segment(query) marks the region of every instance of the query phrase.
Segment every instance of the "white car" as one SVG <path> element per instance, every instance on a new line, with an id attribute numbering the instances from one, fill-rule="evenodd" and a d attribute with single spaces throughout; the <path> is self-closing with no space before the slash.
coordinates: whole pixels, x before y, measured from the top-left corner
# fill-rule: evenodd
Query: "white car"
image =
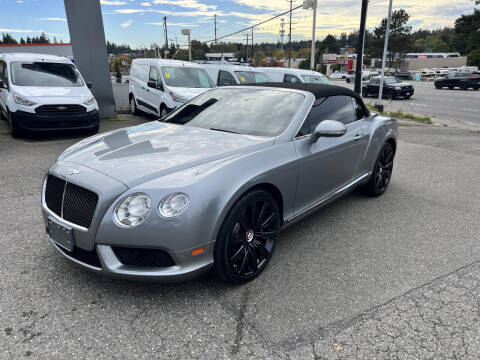
<path id="1" fill-rule="evenodd" d="M 256 68 L 262 71 L 268 75 L 273 82 L 306 83 L 323 84 L 332 85 L 331 81 L 324 75 L 322 73 L 310 70 L 275 67 L 260 67 Z"/>
<path id="2" fill-rule="evenodd" d="M 346 78 L 348 74 L 346 72 L 340 71 L 334 71 L 329 77 L 332 79 L 346 79 Z"/>
<path id="3" fill-rule="evenodd" d="M 89 88 L 90 84 L 86 83 L 77 68 L 69 59 L 51 55 L 18 53 L 0 55 L 0 112 L 7 120 L 13 137 L 21 136 L 25 131 L 38 131 L 68 129 L 86 130 L 94 132 L 98 132 L 99 122 L 99 110 L 98 105 Z"/>
<path id="4" fill-rule="evenodd" d="M 271 80 L 263 71 L 253 67 L 239 65 L 219 64 L 202 64 L 202 65 L 216 83 L 217 86 L 225 86 L 243 84 L 271 82 Z"/>
<path id="5" fill-rule="evenodd" d="M 129 82 L 129 96 L 130 110 L 132 114 L 136 114 L 140 110 L 144 112 L 163 117 L 176 108 L 180 106 L 206 91 L 216 86 L 206 71 L 199 65 L 191 62 L 175 60 L 153 59 L 135 59 L 132 63 Z"/>

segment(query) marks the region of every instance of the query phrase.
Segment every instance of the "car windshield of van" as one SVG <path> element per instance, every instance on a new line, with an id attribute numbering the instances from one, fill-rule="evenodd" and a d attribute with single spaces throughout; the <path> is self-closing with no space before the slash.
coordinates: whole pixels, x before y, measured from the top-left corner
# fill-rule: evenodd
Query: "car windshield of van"
<path id="1" fill-rule="evenodd" d="M 80 87 L 84 86 L 84 82 L 81 77 L 79 72 L 73 64 L 49 62 L 14 62 L 12 65 L 12 84 L 19 86 L 31 86 L 54 87 Z"/>
<path id="2" fill-rule="evenodd" d="M 269 77 L 265 74 L 260 72 L 246 71 L 235 71 L 235 73 L 242 84 L 255 83 L 260 83 L 269 82 L 271 81 Z"/>
<path id="3" fill-rule="evenodd" d="M 305 98 L 303 94 L 279 90 L 265 89 L 218 88 L 202 94 L 169 115 L 164 121 L 170 123 L 202 128 L 218 131 L 257 136 L 276 136 L 283 132 L 292 120 Z"/>
<path id="4" fill-rule="evenodd" d="M 172 87 L 197 88 L 211 88 L 216 87 L 214 83 L 206 72 L 205 70 L 199 68 L 183 67 L 169 67 L 165 66 L 167 67 L 162 67 L 162 72 L 167 86 Z"/>
<path id="5" fill-rule="evenodd" d="M 301 75 L 302 79 L 306 82 L 305 83 L 319 84 L 323 84 L 332 85 L 332 82 L 325 77 L 317 75 Z"/>

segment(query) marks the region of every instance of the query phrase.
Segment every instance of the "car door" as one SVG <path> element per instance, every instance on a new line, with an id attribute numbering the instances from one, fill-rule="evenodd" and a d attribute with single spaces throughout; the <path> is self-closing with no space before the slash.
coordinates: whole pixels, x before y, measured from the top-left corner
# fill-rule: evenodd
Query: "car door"
<path id="1" fill-rule="evenodd" d="M 149 104 L 148 97 L 148 93 L 149 93 L 147 84 L 149 77 L 150 66 L 143 64 L 137 64 L 135 71 L 135 97 L 140 108 L 145 111 L 150 112 L 154 112 L 155 108 Z"/>
<path id="2" fill-rule="evenodd" d="M 7 67 L 6 63 L 4 61 L 0 61 L 0 78 L 3 82 L 3 87 L 0 88 L 0 111 L 6 114 L 7 109 L 8 87 L 8 78 L 6 75 L 8 74 Z"/>
<path id="3" fill-rule="evenodd" d="M 146 86 L 146 101 L 150 110 L 156 114 L 160 114 L 160 105 L 162 104 L 164 96 L 165 96 L 164 92 L 164 88 L 159 69 L 154 66 L 150 66 L 148 80 L 148 82 L 154 82 L 157 86 L 154 88 Z"/>
<path id="4" fill-rule="evenodd" d="M 376 78 L 372 79 L 371 79 L 367 86 L 368 86 L 368 92 L 369 94 L 378 95 L 379 93 L 379 87 L 380 79 Z"/>
<path id="5" fill-rule="evenodd" d="M 360 160 L 366 148 L 367 136 L 364 119 L 357 119 L 352 96 L 333 96 L 326 98 L 322 98 L 316 101 L 303 125 L 294 141 L 298 159 L 298 184 L 295 205 L 295 212 L 299 213 L 320 202 L 327 199 L 339 190 L 352 182 L 356 174 Z M 347 129 L 346 134 L 340 137 L 320 137 L 317 142 L 312 143 L 311 134 L 317 125 L 324 120 L 336 120 L 344 123 Z"/>

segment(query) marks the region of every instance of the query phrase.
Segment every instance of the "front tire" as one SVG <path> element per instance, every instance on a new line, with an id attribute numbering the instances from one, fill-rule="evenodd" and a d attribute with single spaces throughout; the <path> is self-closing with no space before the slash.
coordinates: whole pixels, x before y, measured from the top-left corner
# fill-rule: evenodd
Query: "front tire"
<path id="1" fill-rule="evenodd" d="M 395 96 L 394 91 L 391 90 L 387 92 L 387 96 L 388 100 L 394 100 Z"/>
<path id="2" fill-rule="evenodd" d="M 7 109 L 7 122 L 8 122 L 11 135 L 14 138 L 18 138 L 22 136 L 23 135 L 23 131 L 12 117 L 10 112 Z"/>
<path id="3" fill-rule="evenodd" d="M 392 174 L 393 169 L 394 153 L 393 147 L 391 143 L 386 143 L 383 147 L 379 154 L 372 173 L 368 182 L 363 189 L 368 195 L 376 197 L 381 195 L 387 190 Z"/>
<path id="4" fill-rule="evenodd" d="M 364 88 L 362 91 L 362 97 L 366 97 L 364 98 L 368 97 L 368 91 Z"/>
<path id="5" fill-rule="evenodd" d="M 130 107 L 130 111 L 131 115 L 138 115 L 139 113 L 139 111 L 136 104 L 136 101 L 133 95 L 131 95 L 130 98 L 129 103 Z"/>
<path id="6" fill-rule="evenodd" d="M 464 91 L 468 90 L 468 88 L 467 84 L 460 84 L 460 89 Z"/>
<path id="7" fill-rule="evenodd" d="M 168 111 L 165 105 L 162 104 L 160 108 L 160 119 L 162 119 L 168 115 Z"/>
<path id="8" fill-rule="evenodd" d="M 251 191 L 241 197 L 228 213 L 222 225 L 215 245 L 214 256 L 214 271 L 224 282 L 238 284 L 245 283 L 255 278 L 265 269 L 273 254 L 279 235 L 281 221 L 279 208 L 275 200 L 270 193 L 260 189 Z"/>

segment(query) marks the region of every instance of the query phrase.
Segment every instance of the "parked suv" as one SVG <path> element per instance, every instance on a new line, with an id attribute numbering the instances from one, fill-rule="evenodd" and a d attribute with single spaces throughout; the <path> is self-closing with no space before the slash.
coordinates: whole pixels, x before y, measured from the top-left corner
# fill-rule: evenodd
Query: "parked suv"
<path id="1" fill-rule="evenodd" d="M 11 133 L 13 137 L 21 136 L 26 130 L 37 131 L 68 129 L 88 130 L 94 132 L 98 132 L 99 120 L 99 109 L 96 101 L 89 89 L 89 85 L 85 82 L 77 68 L 69 59 L 50 55 L 36 54 L 2 54 L 0 58 L 0 114 L 8 121 Z"/>
<path id="2" fill-rule="evenodd" d="M 191 62 L 175 60 L 151 59 L 135 59 L 132 64 L 129 82 L 129 94 L 130 110 L 132 114 L 136 114 L 140 110 L 161 117 L 165 117 L 168 113 L 206 91 L 216 86 L 208 74 L 200 65 Z"/>
<path id="3" fill-rule="evenodd" d="M 401 81 L 395 77 L 390 76 L 384 77 L 383 92 L 383 96 L 393 100 L 397 97 L 402 97 L 408 100 L 414 93 L 414 89 L 413 85 Z M 381 79 L 380 75 L 379 77 L 374 77 L 366 84 L 362 86 L 362 96 L 367 97 L 370 95 L 374 95 L 378 96 L 380 87 Z"/>
<path id="4" fill-rule="evenodd" d="M 240 65 L 218 64 L 201 64 L 215 82 L 217 86 L 227 86 L 241 84 L 262 83 L 269 82 L 272 80 L 263 71 L 258 68 Z"/>
<path id="5" fill-rule="evenodd" d="M 458 87 L 463 90 L 467 90 L 468 88 L 472 88 L 477 91 L 480 87 L 480 73 L 462 72 L 450 72 L 446 77 L 442 77 L 435 80 L 434 85 L 436 89 L 442 89 L 443 87 L 447 87 L 451 89 Z"/>

